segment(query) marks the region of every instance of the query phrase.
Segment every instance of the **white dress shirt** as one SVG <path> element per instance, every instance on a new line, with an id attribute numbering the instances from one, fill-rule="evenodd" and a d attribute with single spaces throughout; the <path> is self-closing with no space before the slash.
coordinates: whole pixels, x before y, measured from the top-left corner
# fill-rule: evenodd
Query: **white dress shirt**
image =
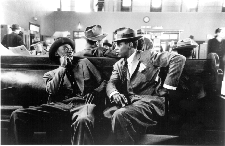
<path id="1" fill-rule="evenodd" d="M 131 72 L 131 69 L 134 57 L 136 55 L 137 51 L 136 51 L 127 59 L 128 67 L 128 71 Z M 163 87 L 170 90 L 176 90 L 176 87 L 165 84 L 164 83 Z M 118 91 L 113 91 L 110 95 L 110 99 L 114 94 L 119 93 Z M 157 74 L 157 76 L 155 80 L 156 81 L 158 81 L 159 78 Z"/>

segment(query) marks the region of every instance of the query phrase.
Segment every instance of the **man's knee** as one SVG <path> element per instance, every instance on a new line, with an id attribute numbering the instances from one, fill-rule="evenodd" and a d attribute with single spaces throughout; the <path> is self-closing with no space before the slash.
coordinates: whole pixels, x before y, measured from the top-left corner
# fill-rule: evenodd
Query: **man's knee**
<path id="1" fill-rule="evenodd" d="M 112 119 L 116 120 L 114 119 L 119 119 L 124 117 L 125 112 L 126 112 L 128 111 L 124 108 L 119 108 L 121 109 L 116 110 L 112 116 Z"/>
<path id="2" fill-rule="evenodd" d="M 95 107 L 97 106 L 93 104 L 86 104 L 88 105 L 84 105 L 82 111 L 77 114 L 76 112 L 74 116 L 73 115 L 74 119 L 76 116 L 76 119 L 74 123 L 71 125 L 75 125 L 86 124 L 90 122 L 94 122 L 94 116 L 93 112 Z"/>

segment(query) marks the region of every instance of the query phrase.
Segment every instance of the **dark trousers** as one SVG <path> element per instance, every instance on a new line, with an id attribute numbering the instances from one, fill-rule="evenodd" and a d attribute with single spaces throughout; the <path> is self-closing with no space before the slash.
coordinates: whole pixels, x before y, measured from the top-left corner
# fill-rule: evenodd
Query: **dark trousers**
<path id="1" fill-rule="evenodd" d="M 72 126 L 71 124 L 72 129 L 71 142 L 73 145 L 89 144 L 87 145 L 96 144 L 104 144 L 105 139 L 107 138 L 110 131 L 111 131 L 111 127 L 110 120 L 104 117 L 102 113 L 103 113 L 102 108 L 97 106 L 93 104 L 88 104 L 84 106 L 76 108 L 70 111 L 73 113 L 72 122 Z"/>
<path id="2" fill-rule="evenodd" d="M 159 117 L 151 103 L 146 102 L 141 100 L 135 102 L 130 105 L 117 109 L 112 116 L 112 131 L 111 135 L 110 144 L 127 144 L 125 145 L 131 144 L 135 144 L 142 135 L 146 133 L 146 131 L 147 127 L 156 125 L 157 124 L 157 120 Z"/>
<path id="3" fill-rule="evenodd" d="M 99 135 L 103 134 L 102 130 L 104 130 L 102 127 L 102 122 L 103 122 L 101 114 L 94 104 L 81 105 L 77 107 L 69 106 L 61 103 L 60 104 L 50 105 L 42 105 L 37 107 L 33 107 L 24 109 L 19 109 L 13 112 L 10 119 L 11 125 L 11 136 L 15 138 L 17 144 L 32 144 L 32 138 L 34 131 L 45 130 L 47 135 L 48 143 L 53 144 L 68 144 L 70 138 L 72 144 L 94 144 L 98 142 L 98 139 L 102 139 Z M 59 138 L 59 131 L 63 131 L 63 135 L 62 139 Z"/>

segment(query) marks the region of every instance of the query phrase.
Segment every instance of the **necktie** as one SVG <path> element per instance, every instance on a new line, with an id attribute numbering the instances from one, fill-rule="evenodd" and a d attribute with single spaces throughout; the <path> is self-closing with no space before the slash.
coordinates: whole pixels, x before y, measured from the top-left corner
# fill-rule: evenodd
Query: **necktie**
<path id="1" fill-rule="evenodd" d="M 126 79 L 129 80 L 129 72 L 127 59 L 124 59 L 124 67 L 123 72 L 124 70 L 125 81 Z"/>

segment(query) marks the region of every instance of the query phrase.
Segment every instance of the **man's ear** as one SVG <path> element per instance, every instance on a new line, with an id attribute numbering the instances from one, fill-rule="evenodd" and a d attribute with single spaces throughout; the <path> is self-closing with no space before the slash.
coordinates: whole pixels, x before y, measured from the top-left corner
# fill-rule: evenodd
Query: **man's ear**
<path id="1" fill-rule="evenodd" d="M 133 47 L 133 43 L 131 42 L 130 41 L 129 45 L 132 49 Z"/>

